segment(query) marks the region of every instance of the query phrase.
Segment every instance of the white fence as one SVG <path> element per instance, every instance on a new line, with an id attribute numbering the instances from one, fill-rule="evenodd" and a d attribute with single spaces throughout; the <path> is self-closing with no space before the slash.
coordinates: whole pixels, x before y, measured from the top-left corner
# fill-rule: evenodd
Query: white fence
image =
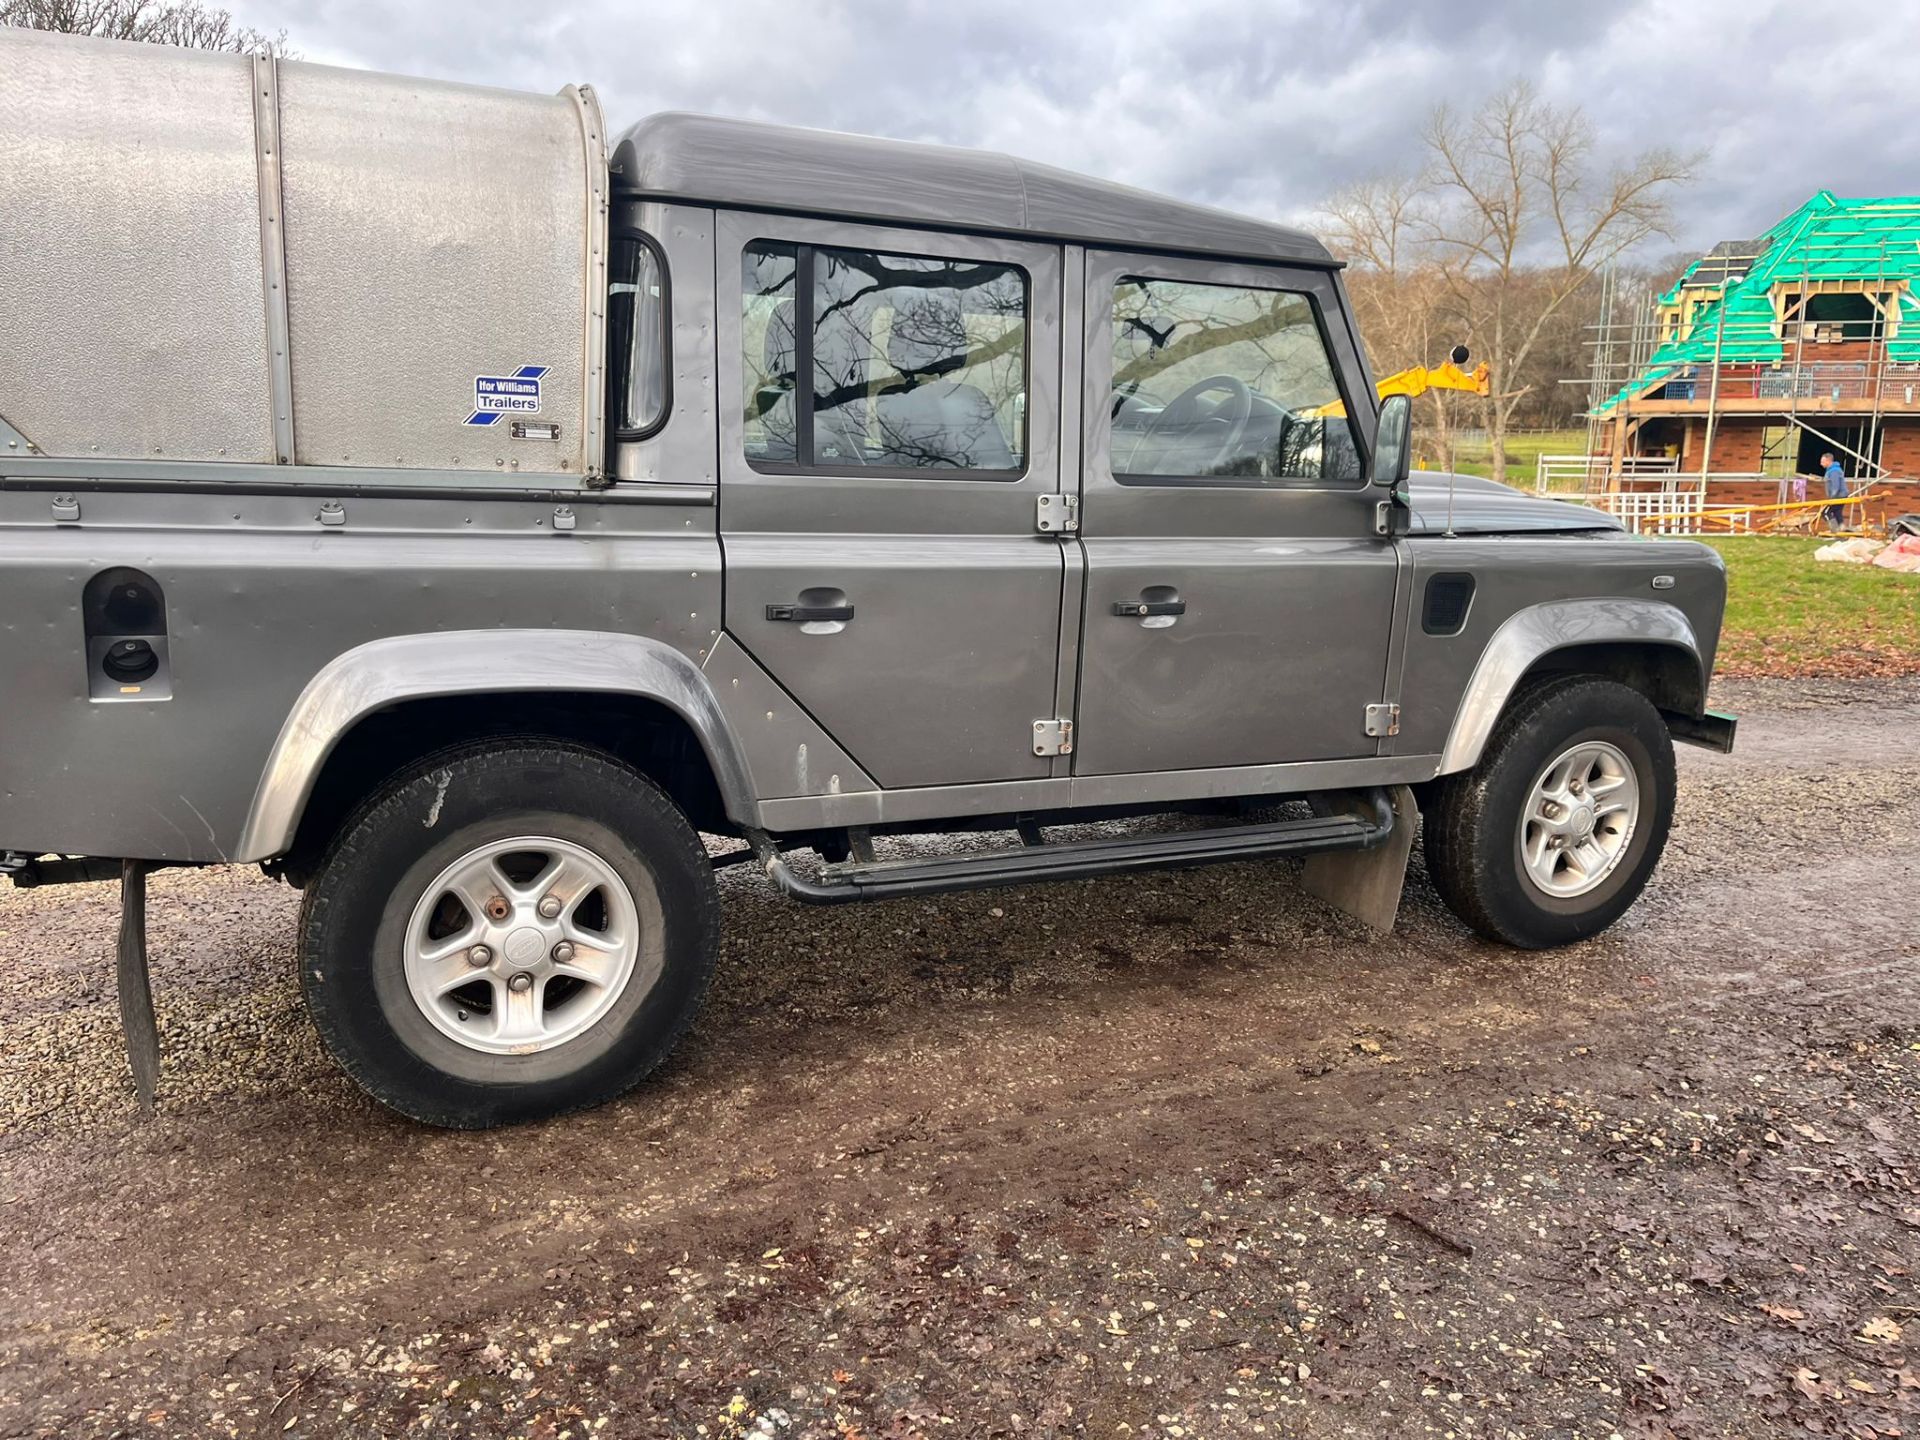
<path id="1" fill-rule="evenodd" d="M 1620 477 L 1635 484 L 1635 489 L 1609 492 L 1609 458 L 1605 455 L 1542 455 L 1536 467 L 1536 491 L 1612 513 L 1636 533 L 1691 536 L 1755 533 L 1755 509 L 1761 511 L 1760 529 L 1804 530 L 1815 510 L 1807 507 L 1779 509 L 1773 496 L 1785 502 L 1790 496 L 1781 477 L 1755 472 L 1680 472 L 1670 457 L 1623 457 Z M 1742 503 L 1712 499 L 1712 487 L 1733 482 L 1767 486 L 1766 499 Z M 1871 481 L 1877 493 L 1912 494 L 1920 498 L 1915 481 L 1881 476 Z M 1820 498 L 1817 480 L 1811 498 L 1817 508 Z M 1864 522 L 1865 508 L 1853 513 Z M 1906 500 L 1894 502 L 1904 509 Z"/>
<path id="2" fill-rule="evenodd" d="M 1580 496 L 1581 502 L 1616 516 L 1635 533 L 1686 536 L 1754 533 L 1754 505 L 1712 501 L 1709 482 L 1763 482 L 1775 478 L 1753 473 L 1713 473 L 1704 480 L 1696 474 L 1666 477 L 1658 490 L 1639 490 L 1610 493 L 1601 487 Z"/>
<path id="3" fill-rule="evenodd" d="M 1552 455 L 1543 454 L 1536 459 L 1536 491 L 1543 494 L 1553 491 L 1591 492 L 1605 488 L 1609 473 L 1610 457 L 1604 454 Z M 1671 457 L 1627 456 L 1622 458 L 1620 472 L 1623 477 L 1639 479 L 1678 476 L 1678 459 Z"/>
<path id="4" fill-rule="evenodd" d="M 1710 505 L 1698 488 L 1668 491 L 1603 493 L 1585 496 L 1585 504 L 1615 515 L 1634 533 L 1685 536 L 1704 534 L 1750 533 L 1752 526 L 1752 514 L 1737 507 Z M 1706 523 L 1710 515 L 1714 523 Z"/>

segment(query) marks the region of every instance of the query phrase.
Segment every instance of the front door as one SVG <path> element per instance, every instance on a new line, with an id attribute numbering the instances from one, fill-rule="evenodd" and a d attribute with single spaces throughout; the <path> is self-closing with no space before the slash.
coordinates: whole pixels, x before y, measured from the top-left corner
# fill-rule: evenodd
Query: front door
<path id="1" fill-rule="evenodd" d="M 1106 775 L 1356 758 L 1379 753 L 1367 730 L 1366 706 L 1383 700 L 1398 567 L 1394 544 L 1372 532 L 1376 494 L 1365 480 L 1374 404 L 1331 277 L 1327 272 L 1088 251 L 1081 537 L 1088 566 L 1076 735 L 1075 774 Z"/>
<path id="2" fill-rule="evenodd" d="M 1034 722 L 1055 716 L 1063 573 L 1061 545 L 1035 531 L 1037 498 L 1059 492 L 1060 254 L 1053 246 L 739 212 L 721 212 L 716 228 L 716 327 L 720 367 L 720 519 L 726 566 L 725 627 L 883 788 L 1046 778 L 1066 763 L 1035 754 Z"/>

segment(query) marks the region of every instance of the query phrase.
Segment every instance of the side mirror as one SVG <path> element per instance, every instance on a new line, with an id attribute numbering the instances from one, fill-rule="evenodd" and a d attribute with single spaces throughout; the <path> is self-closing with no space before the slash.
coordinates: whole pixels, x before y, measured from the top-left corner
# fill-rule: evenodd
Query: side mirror
<path id="1" fill-rule="evenodd" d="M 1379 413 L 1372 456 L 1372 483 L 1376 486 L 1397 491 L 1404 485 L 1410 473 L 1411 453 L 1412 401 L 1407 395 L 1392 395 L 1383 400 Z"/>

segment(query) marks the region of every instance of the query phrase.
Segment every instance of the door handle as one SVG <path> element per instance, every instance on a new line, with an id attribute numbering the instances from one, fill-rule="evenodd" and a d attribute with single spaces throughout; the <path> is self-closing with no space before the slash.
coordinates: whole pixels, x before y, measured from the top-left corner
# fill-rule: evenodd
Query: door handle
<path id="1" fill-rule="evenodd" d="M 793 603 L 766 604 L 764 617 L 769 621 L 797 622 L 832 621 L 850 621 L 855 613 L 853 604 L 835 605 L 809 605 Z"/>
<path id="2" fill-rule="evenodd" d="M 1154 601 L 1144 600 L 1114 601 L 1111 614 L 1126 618 L 1135 618 L 1153 616 L 1177 616 L 1186 613 L 1185 601 L 1175 600 Z"/>

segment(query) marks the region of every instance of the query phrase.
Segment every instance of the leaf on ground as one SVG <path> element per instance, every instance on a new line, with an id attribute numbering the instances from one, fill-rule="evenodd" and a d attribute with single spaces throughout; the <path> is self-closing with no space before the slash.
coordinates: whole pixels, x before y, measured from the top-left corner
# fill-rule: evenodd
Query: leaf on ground
<path id="1" fill-rule="evenodd" d="M 1874 1317 L 1866 1322 L 1859 1333 L 1859 1338 L 1872 1343 L 1894 1344 L 1899 1342 L 1903 1335 L 1903 1328 L 1899 1323 L 1888 1317 Z"/>
<path id="2" fill-rule="evenodd" d="M 1795 1368 L 1792 1378 L 1793 1388 L 1808 1399 L 1818 1401 L 1838 1392 L 1821 1379 L 1818 1373 L 1803 1365 Z"/>
<path id="3" fill-rule="evenodd" d="M 1805 1319 L 1805 1312 L 1794 1307 L 1763 1303 L 1758 1307 L 1766 1314 L 1776 1319 L 1790 1323 Z"/>

